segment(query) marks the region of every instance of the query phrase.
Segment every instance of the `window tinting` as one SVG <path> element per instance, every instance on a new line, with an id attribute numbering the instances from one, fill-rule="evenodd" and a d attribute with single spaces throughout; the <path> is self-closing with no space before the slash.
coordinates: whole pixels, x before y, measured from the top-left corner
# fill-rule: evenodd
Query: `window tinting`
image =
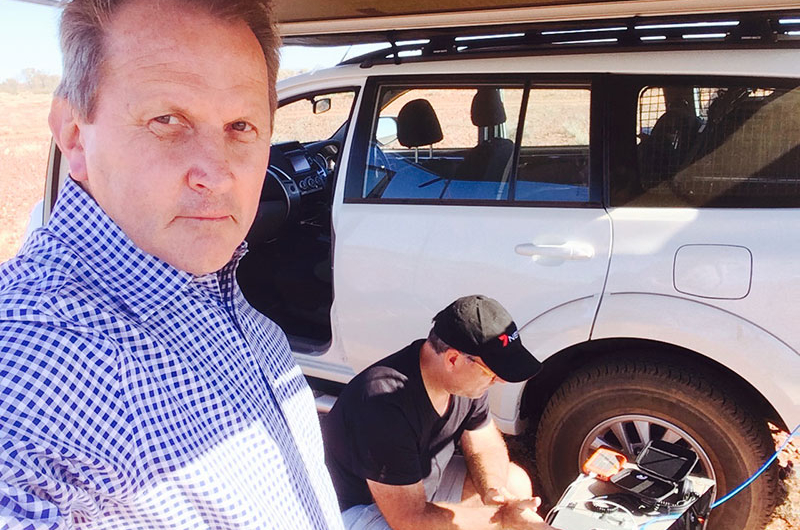
<path id="1" fill-rule="evenodd" d="M 559 202 L 589 202 L 589 150 L 590 88 L 556 87 L 536 87 L 526 90 L 523 86 L 493 85 L 447 87 L 420 87 L 384 86 L 378 96 L 380 110 L 373 124 L 361 194 L 361 198 L 428 201 Z M 523 128 L 519 127 L 520 116 L 524 116 Z"/>
<path id="2" fill-rule="evenodd" d="M 590 92 L 589 88 L 531 88 L 529 96 L 520 151 L 515 192 L 515 199 L 519 201 L 554 201 L 585 202 L 589 200 L 589 150 Z"/>
<path id="3" fill-rule="evenodd" d="M 638 94 L 637 139 L 638 176 L 641 188 L 633 203 L 661 206 L 723 206 L 746 207 L 800 206 L 800 88 L 778 88 L 767 86 L 714 86 L 671 85 L 646 87 Z"/>
<path id="4" fill-rule="evenodd" d="M 523 87 L 493 86 L 473 87 L 419 88 L 385 87 L 379 100 L 384 104 L 375 123 L 369 149 L 362 198 L 450 200 L 502 200 L 507 198 L 518 118 L 523 91 Z"/>

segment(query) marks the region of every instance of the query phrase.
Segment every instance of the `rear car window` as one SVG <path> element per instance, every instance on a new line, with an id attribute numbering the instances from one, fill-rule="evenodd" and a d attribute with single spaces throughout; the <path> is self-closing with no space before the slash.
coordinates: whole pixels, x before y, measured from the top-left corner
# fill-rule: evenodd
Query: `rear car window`
<path id="1" fill-rule="evenodd" d="M 639 92 L 637 104 L 636 151 L 640 189 L 635 203 L 656 206 L 760 207 L 800 206 L 800 88 L 772 86 L 768 84 L 734 85 L 666 84 L 645 87 Z"/>

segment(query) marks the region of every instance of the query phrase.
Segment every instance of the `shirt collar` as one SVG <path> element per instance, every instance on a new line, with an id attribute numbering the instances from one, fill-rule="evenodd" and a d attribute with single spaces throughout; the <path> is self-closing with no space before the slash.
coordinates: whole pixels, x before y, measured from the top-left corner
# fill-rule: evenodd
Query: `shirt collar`
<path id="1" fill-rule="evenodd" d="M 195 278 L 192 274 L 176 268 L 157 257 L 141 250 L 103 210 L 94 199 L 71 178 L 68 179 L 60 193 L 47 226 L 48 230 L 73 250 L 93 276 L 93 281 L 103 286 L 103 290 L 119 304 L 126 307 L 132 316 L 144 321 L 155 311 L 188 286 Z M 248 249 L 244 241 L 235 251 L 231 261 L 221 271 L 234 271 L 238 262 Z"/>

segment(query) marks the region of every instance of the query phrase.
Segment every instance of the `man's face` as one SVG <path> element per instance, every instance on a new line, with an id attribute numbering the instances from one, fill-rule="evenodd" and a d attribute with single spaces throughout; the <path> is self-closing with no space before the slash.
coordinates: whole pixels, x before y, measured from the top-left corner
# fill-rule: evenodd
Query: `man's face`
<path id="1" fill-rule="evenodd" d="M 472 399 L 476 399 L 480 397 L 494 384 L 503 381 L 477 357 L 471 356 L 462 352 L 458 352 L 458 357 L 454 363 L 452 372 L 450 393 L 466 397 Z"/>
<path id="2" fill-rule="evenodd" d="M 219 270 L 228 261 L 253 222 L 268 161 L 271 130 L 267 70 L 262 50 L 255 36 L 243 22 L 229 23 L 171 2 L 146 2 L 139 0 L 125 5 L 114 18 L 107 32 L 107 59 L 103 69 L 95 112 L 90 123 L 78 120 L 85 170 L 70 157 L 72 172 L 105 211 L 139 247 L 178 268 L 199 275 Z"/>

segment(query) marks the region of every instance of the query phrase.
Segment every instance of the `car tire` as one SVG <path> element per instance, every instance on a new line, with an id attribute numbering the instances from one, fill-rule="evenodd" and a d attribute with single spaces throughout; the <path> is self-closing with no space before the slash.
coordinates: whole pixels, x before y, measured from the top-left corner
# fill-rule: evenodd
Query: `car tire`
<path id="1" fill-rule="evenodd" d="M 584 459 L 598 431 L 606 425 L 625 428 L 623 435 L 639 436 L 626 426 L 624 420 L 638 417 L 640 426 L 650 422 L 646 431 L 655 439 L 665 424 L 673 439 L 680 432 L 687 443 L 698 445 L 704 453 L 701 458 L 710 469 L 694 468 L 717 480 L 716 499 L 720 498 L 756 472 L 775 450 L 766 422 L 751 412 L 740 395 L 707 372 L 687 366 L 680 367 L 657 361 L 614 357 L 584 368 L 569 377 L 557 390 L 546 407 L 536 429 L 536 462 L 540 493 L 553 505 L 579 472 L 579 460 Z M 773 466 L 747 488 L 712 512 L 708 524 L 709 530 L 762 530 L 775 504 L 778 480 L 777 466 Z M 646 440 L 640 440 L 633 452 L 638 452 Z M 617 445 L 631 447 L 631 439 Z M 615 435 L 606 435 L 613 447 Z"/>

